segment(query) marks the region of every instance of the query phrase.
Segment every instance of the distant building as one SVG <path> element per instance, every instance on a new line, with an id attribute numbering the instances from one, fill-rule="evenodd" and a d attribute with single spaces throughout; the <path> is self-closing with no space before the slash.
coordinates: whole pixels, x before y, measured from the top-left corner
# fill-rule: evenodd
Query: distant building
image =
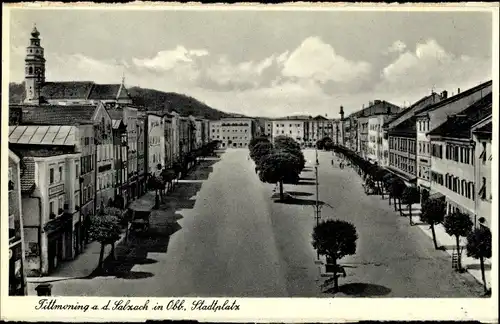
<path id="1" fill-rule="evenodd" d="M 457 114 L 450 116 L 444 123 L 427 134 L 431 144 L 431 193 L 438 193 L 444 196 L 447 206 L 447 214 L 451 213 L 457 209 L 472 216 L 476 214 L 476 201 L 491 201 L 491 189 L 481 189 L 483 178 L 488 179 L 477 171 L 480 184 L 476 184 L 476 170 L 487 170 L 487 161 L 477 161 L 475 152 L 476 148 L 472 137 L 471 130 L 476 123 L 491 121 L 492 107 L 492 98 L 491 94 L 476 102 Z M 483 141 L 478 151 L 487 150 L 487 142 Z M 489 187 L 485 179 L 484 186 Z M 479 165 L 475 169 L 474 162 Z"/>
<path id="2" fill-rule="evenodd" d="M 388 163 L 387 170 L 391 172 L 402 180 L 408 185 L 417 185 L 417 154 L 416 149 L 418 132 L 417 134 L 415 113 L 440 101 L 441 97 L 434 93 L 419 100 L 410 107 L 404 110 L 388 121 L 383 125 L 386 131 L 388 142 Z"/>
<path id="3" fill-rule="evenodd" d="M 24 232 L 23 219 L 21 201 L 21 184 L 20 180 L 22 171 L 20 165 L 22 159 L 9 149 L 8 180 L 8 204 L 9 246 L 9 296 L 27 295 L 25 272 L 25 255 Z"/>
<path id="4" fill-rule="evenodd" d="M 27 48 L 25 63 L 25 83 L 26 91 L 24 103 L 36 105 L 45 103 L 52 104 L 97 104 L 97 102 L 119 104 L 131 104 L 132 100 L 124 84 L 124 80 L 119 84 L 96 84 L 90 81 L 46 82 L 45 77 L 45 65 L 44 50 L 40 43 L 40 33 L 35 27 L 31 33 L 30 44 Z"/>
<path id="5" fill-rule="evenodd" d="M 434 104 L 440 101 L 442 97 L 438 94 L 433 92 L 430 96 L 426 96 L 419 100 L 409 107 L 403 110 L 396 114 L 391 116 L 384 122 L 383 129 L 383 141 L 382 139 L 383 156 L 380 164 L 387 168 L 390 164 L 389 157 L 390 153 L 389 142 L 389 132 L 393 129 L 399 130 L 407 127 L 411 127 L 411 124 L 415 121 L 407 122 L 407 124 L 401 125 L 403 123 L 414 116 L 415 112 L 429 105 Z M 393 166 L 396 164 L 392 164 Z"/>
<path id="6" fill-rule="evenodd" d="M 127 134 L 126 125 L 124 124 L 122 119 L 112 119 L 113 139 L 114 163 L 115 180 L 114 181 L 114 206 L 123 209 L 129 202 L 127 199 L 128 183 L 127 179 L 128 167 L 128 153 Z"/>
<path id="7" fill-rule="evenodd" d="M 145 155 L 148 176 L 158 176 L 163 168 L 165 168 L 165 148 L 164 125 L 164 121 L 163 116 L 152 112 L 148 112 L 145 117 L 146 118 L 145 127 L 146 138 L 145 146 L 146 150 Z"/>
<path id="8" fill-rule="evenodd" d="M 305 122 L 305 118 L 298 116 L 290 116 L 292 117 L 287 117 L 273 120 L 272 129 L 273 129 L 272 140 L 279 136 L 284 136 L 289 137 L 295 140 L 302 146 L 306 145 L 307 142 L 311 145 L 316 144 L 309 140 L 308 134 L 306 134 Z M 312 137 L 313 133 L 312 127 L 307 129 L 308 133 L 310 131 Z"/>
<path id="9" fill-rule="evenodd" d="M 247 148 L 252 138 L 253 138 L 256 125 L 252 119 L 248 118 L 225 118 L 217 121 L 210 121 L 210 135 L 212 140 L 221 141 L 221 147 L 226 148 Z"/>

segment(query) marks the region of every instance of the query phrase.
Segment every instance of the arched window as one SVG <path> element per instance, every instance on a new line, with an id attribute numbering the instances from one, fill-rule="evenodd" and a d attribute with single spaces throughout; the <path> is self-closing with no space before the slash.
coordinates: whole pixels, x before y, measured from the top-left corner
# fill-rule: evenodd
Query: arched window
<path id="1" fill-rule="evenodd" d="M 31 65 L 29 68 L 29 72 L 28 72 L 30 75 L 33 74 L 33 68 Z"/>

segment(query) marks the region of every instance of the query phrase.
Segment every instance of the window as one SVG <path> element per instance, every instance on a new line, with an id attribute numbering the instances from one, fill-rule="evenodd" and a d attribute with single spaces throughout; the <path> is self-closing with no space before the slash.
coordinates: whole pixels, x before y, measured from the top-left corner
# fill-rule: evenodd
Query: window
<path id="1" fill-rule="evenodd" d="M 50 168 L 49 173 L 49 183 L 52 184 L 54 183 L 54 169 L 52 168 Z"/>
<path id="2" fill-rule="evenodd" d="M 59 166 L 59 181 L 62 181 L 63 179 L 63 167 L 61 166 Z"/>
<path id="3" fill-rule="evenodd" d="M 486 200 L 486 179 L 484 176 L 482 179 L 482 184 L 481 188 L 478 193 L 478 195 L 482 200 Z"/>
<path id="4" fill-rule="evenodd" d="M 480 155 L 479 159 L 482 160 L 483 164 L 486 162 L 486 142 L 482 142 L 482 147 L 483 149 Z"/>
<path id="5" fill-rule="evenodd" d="M 59 210 L 63 209 L 64 205 L 64 197 L 59 197 L 59 204 L 58 206 Z"/>
<path id="6" fill-rule="evenodd" d="M 80 170 L 79 169 L 79 164 L 77 163 L 75 163 L 75 173 L 76 179 L 78 179 Z"/>
<path id="7" fill-rule="evenodd" d="M 54 201 L 51 201 L 49 204 L 49 211 L 50 213 L 54 213 L 55 215 L 55 210 Z"/>

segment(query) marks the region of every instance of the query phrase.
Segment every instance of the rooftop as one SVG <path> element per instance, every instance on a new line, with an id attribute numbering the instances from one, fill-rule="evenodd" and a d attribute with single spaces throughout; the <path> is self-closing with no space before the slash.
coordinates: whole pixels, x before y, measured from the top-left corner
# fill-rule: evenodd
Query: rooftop
<path id="1" fill-rule="evenodd" d="M 492 123 L 491 121 L 489 122 L 483 126 L 474 130 L 474 133 L 481 133 L 488 134 L 492 134 Z"/>
<path id="2" fill-rule="evenodd" d="M 58 125 L 71 125 L 85 123 L 92 123 L 92 118 L 97 106 L 95 105 L 43 105 L 41 106 L 25 106 L 22 110 L 22 123 Z"/>
<path id="3" fill-rule="evenodd" d="M 99 100 L 128 99 L 132 99 L 125 87 L 121 84 L 96 84 L 91 81 L 65 81 L 63 82 L 47 82 L 43 84 L 41 91 L 41 95 L 45 100 L 56 99 L 91 100 Z"/>
<path id="4" fill-rule="evenodd" d="M 418 116 L 422 116 L 429 112 L 437 109 L 441 107 L 468 96 L 476 92 L 488 87 L 492 85 L 492 80 L 485 82 L 475 87 L 471 88 L 456 95 L 443 100 L 435 104 L 427 106 L 417 111 L 416 114 Z"/>
<path id="5" fill-rule="evenodd" d="M 20 126 L 9 126 L 9 143 L 16 144 L 53 145 L 75 145 L 76 126 L 58 126 L 22 125 Z"/>
<path id="6" fill-rule="evenodd" d="M 471 126 L 492 114 L 492 93 L 482 98 L 471 105 L 461 112 L 457 114 L 448 117 L 448 120 L 438 127 L 428 133 L 428 135 L 456 138 L 469 138 L 470 136 Z"/>

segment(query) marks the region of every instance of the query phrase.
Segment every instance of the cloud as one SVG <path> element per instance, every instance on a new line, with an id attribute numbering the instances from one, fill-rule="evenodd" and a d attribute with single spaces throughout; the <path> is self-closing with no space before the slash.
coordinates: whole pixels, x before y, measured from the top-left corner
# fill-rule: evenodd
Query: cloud
<path id="1" fill-rule="evenodd" d="M 171 50 L 166 50 L 158 52 L 154 57 L 150 58 L 145 58 L 141 59 L 135 58 L 132 59 L 133 63 L 138 67 L 143 67 L 151 69 L 170 70 L 176 67 L 177 65 L 185 63 L 192 63 L 194 59 L 205 56 L 210 55 L 208 51 L 203 49 L 199 49 L 187 50 L 184 46 L 178 45 L 175 49 Z"/>
<path id="2" fill-rule="evenodd" d="M 397 40 L 387 49 L 386 53 L 399 53 L 403 52 L 406 48 L 406 44 L 403 42 L 399 40 Z"/>
<path id="3" fill-rule="evenodd" d="M 369 63 L 362 61 L 351 61 L 337 54 L 332 46 L 324 42 L 318 37 L 309 37 L 302 42 L 299 47 L 292 52 L 284 63 L 284 67 L 282 72 L 284 76 L 294 78 L 303 78 L 312 79 L 323 84 L 329 81 L 341 83 L 348 83 L 357 81 L 365 78 L 370 74 L 371 66 Z"/>
<path id="4" fill-rule="evenodd" d="M 408 51 L 402 52 L 394 61 L 383 68 L 381 72 L 381 82 L 378 86 L 379 89 L 384 89 L 393 88 L 401 91 L 418 90 L 424 88 L 430 89 L 433 87 L 445 87 L 449 85 L 454 85 L 472 80 L 487 80 L 491 78 L 491 59 L 486 57 L 457 56 L 447 51 L 433 39 L 430 39 L 425 42 L 417 44 L 414 52 Z"/>
<path id="5" fill-rule="evenodd" d="M 218 61 L 209 63 L 202 72 L 198 85 L 218 90 L 242 90 L 263 87 L 271 83 L 272 79 L 274 79 L 279 71 L 277 68 L 280 64 L 280 60 L 283 60 L 283 54 L 278 56 L 274 54 L 261 60 L 250 61 L 246 61 L 238 63 L 234 63 L 224 56 L 220 57 Z"/>

